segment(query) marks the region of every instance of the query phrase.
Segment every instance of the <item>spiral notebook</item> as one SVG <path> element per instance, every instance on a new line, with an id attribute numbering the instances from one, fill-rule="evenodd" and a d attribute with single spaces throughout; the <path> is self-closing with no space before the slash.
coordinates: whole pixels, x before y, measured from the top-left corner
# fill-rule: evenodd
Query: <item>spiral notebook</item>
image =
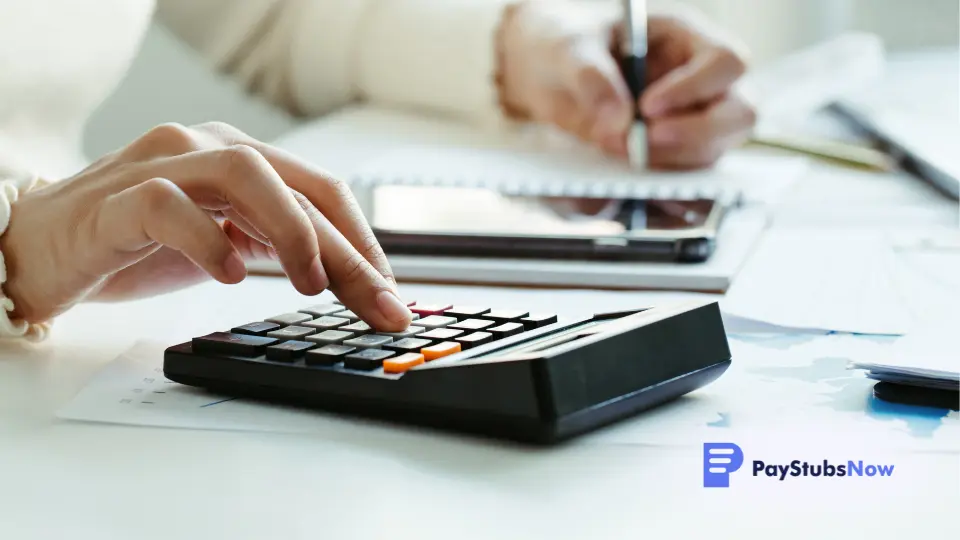
<path id="1" fill-rule="evenodd" d="M 804 162 L 781 157 L 730 155 L 708 171 L 678 172 L 661 172 L 633 169 L 629 164 L 595 154 L 588 149 L 532 148 L 474 148 L 407 145 L 392 150 L 368 162 L 350 176 L 351 184 L 357 191 L 383 185 L 403 185 L 481 188 L 494 190 L 508 195 L 692 200 L 700 198 L 719 200 L 727 204 L 769 204 L 777 201 L 799 176 L 797 170 Z"/>
<path id="2" fill-rule="evenodd" d="M 742 202 L 744 207 L 730 215 L 721 228 L 717 248 L 710 260 L 699 264 L 636 263 L 448 257 L 390 256 L 391 266 L 398 279 L 408 281 L 502 284 L 539 286 L 726 291 L 766 226 L 768 206 L 784 195 L 807 170 L 807 159 L 742 152 L 731 153 L 711 169 L 684 173 L 639 171 L 598 154 L 593 150 L 549 129 L 481 129 L 455 120 L 369 106 L 357 106 L 304 125 L 274 142 L 280 147 L 316 163 L 349 182 L 363 209 L 372 203 L 371 188 L 382 185 L 451 186 L 481 186 L 513 194 L 585 194 L 598 197 L 649 196 L 685 198 L 706 197 Z M 250 272 L 276 274 L 283 272 L 275 261 L 250 262 Z"/>

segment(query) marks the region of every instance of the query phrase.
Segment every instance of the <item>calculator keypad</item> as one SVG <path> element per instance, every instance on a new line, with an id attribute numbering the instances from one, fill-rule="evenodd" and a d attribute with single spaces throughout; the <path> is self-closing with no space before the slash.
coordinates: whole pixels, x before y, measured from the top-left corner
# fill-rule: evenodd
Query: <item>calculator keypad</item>
<path id="1" fill-rule="evenodd" d="M 194 351 L 198 353 L 246 357 L 281 364 L 335 368 L 370 373 L 400 374 L 419 365 L 555 323 L 559 320 L 553 314 L 533 314 L 520 310 L 444 304 L 409 304 L 416 322 L 402 332 L 378 333 L 354 313 L 337 301 L 313 306 L 235 327 L 229 332 L 218 332 L 192 339 Z"/>

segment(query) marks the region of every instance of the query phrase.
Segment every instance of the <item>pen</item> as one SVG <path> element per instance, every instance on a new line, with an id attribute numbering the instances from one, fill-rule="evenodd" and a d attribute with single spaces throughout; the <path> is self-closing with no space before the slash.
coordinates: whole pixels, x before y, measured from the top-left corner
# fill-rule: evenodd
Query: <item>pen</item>
<path id="1" fill-rule="evenodd" d="M 638 167 L 646 167 L 648 151 L 646 129 L 639 107 L 639 99 L 644 90 L 646 81 L 646 60 L 648 44 L 647 27 L 647 9 L 646 0 L 622 0 L 623 14 L 623 29 L 620 46 L 620 68 L 631 93 L 636 111 L 633 125 L 628 137 L 628 154 L 631 164 Z"/>

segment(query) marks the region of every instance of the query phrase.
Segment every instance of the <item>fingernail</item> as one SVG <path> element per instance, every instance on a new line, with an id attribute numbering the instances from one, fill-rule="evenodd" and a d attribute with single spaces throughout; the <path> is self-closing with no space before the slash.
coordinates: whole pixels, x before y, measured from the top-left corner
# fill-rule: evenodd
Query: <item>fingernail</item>
<path id="1" fill-rule="evenodd" d="M 272 247 L 268 247 L 267 250 L 268 256 L 271 260 L 275 261 L 279 261 L 280 260 L 278 255 L 276 251 Z"/>
<path id="2" fill-rule="evenodd" d="M 312 262 L 309 271 L 310 276 L 309 277 L 311 285 L 318 293 L 321 292 L 329 287 L 329 280 L 324 269 L 319 255 L 317 255 Z"/>
<path id="3" fill-rule="evenodd" d="M 388 291 L 380 291 L 377 296 L 377 304 L 379 309 L 384 317 L 391 321 L 399 323 L 409 323 L 411 315 L 411 313 L 407 306 L 396 296 L 392 293 Z"/>
<path id="4" fill-rule="evenodd" d="M 237 283 L 243 280 L 246 276 L 247 272 L 245 264 L 242 258 L 238 253 L 234 251 L 224 260 L 222 267 L 228 280 L 233 283 Z"/>

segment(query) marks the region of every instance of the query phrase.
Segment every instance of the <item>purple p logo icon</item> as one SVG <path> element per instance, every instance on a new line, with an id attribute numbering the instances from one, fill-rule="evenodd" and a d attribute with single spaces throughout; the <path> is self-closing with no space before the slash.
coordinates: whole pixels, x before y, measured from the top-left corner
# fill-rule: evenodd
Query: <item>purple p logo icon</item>
<path id="1" fill-rule="evenodd" d="M 743 463 L 743 453 L 738 445 L 731 443 L 704 443 L 703 450 L 703 487 L 716 487 L 725 488 L 729 487 L 729 475 L 739 469 Z"/>

